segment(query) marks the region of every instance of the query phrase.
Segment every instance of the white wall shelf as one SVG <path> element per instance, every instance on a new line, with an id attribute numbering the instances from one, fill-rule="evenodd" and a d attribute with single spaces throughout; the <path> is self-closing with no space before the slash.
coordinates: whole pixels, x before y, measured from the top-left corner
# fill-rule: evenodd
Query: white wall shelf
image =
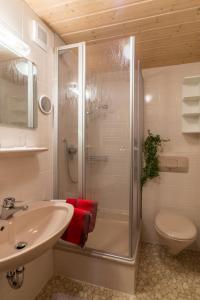
<path id="1" fill-rule="evenodd" d="M 44 147 L 13 147 L 11 148 L 0 148 L 0 159 L 6 157 L 12 157 L 27 156 L 37 154 L 46 151 L 48 151 L 48 148 Z"/>
<path id="2" fill-rule="evenodd" d="M 192 76 L 190 77 L 185 77 L 183 83 L 185 85 L 192 85 L 193 86 L 195 84 L 200 84 L 200 76 Z"/>
<path id="3" fill-rule="evenodd" d="M 184 101 L 200 101 L 200 96 L 186 96 L 188 97 L 184 97 L 183 100 Z"/>
<path id="4" fill-rule="evenodd" d="M 185 133 L 200 133 L 200 76 L 194 76 L 190 77 L 185 77 L 183 81 L 182 92 L 182 132 Z"/>
<path id="5" fill-rule="evenodd" d="M 185 117 L 190 116 L 195 117 L 196 116 L 200 116 L 200 112 L 185 112 L 187 113 L 184 113 L 181 115 Z"/>

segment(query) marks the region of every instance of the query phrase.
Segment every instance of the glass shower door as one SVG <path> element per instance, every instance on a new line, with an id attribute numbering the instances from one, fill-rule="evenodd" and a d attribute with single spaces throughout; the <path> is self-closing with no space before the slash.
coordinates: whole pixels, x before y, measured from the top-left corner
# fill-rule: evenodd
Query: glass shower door
<path id="1" fill-rule="evenodd" d="M 84 51 L 85 44 L 81 42 L 80 44 L 65 46 L 61 49 L 59 49 L 58 56 L 58 133 L 58 195 L 60 199 L 64 199 L 72 197 L 82 197 L 84 188 L 83 178 L 84 160 L 83 155 L 84 157 L 84 126 L 83 119 L 84 115 L 83 111 L 84 105 Z"/>
<path id="2" fill-rule="evenodd" d="M 130 38 L 124 38 L 115 40 L 86 45 L 86 67 L 85 122 L 86 158 L 85 162 L 86 178 L 86 197 L 98 201 L 98 213 L 96 225 L 94 232 L 89 235 L 87 247 L 95 249 L 102 252 L 127 257 L 130 255 L 129 238 L 130 233 L 129 228 L 129 204 L 132 200 L 131 183 L 131 162 L 132 155 L 130 131 L 132 130 L 131 120 L 130 85 L 130 71 L 131 51 Z"/>

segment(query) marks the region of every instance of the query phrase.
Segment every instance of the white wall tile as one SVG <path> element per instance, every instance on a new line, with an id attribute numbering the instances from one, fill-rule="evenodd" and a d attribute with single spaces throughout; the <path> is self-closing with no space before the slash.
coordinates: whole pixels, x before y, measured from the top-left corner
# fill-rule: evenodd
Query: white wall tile
<path id="1" fill-rule="evenodd" d="M 0 125 L 0 143 L 3 147 L 7 145 L 14 146 L 20 146 L 21 141 L 24 140 L 27 146 L 45 146 L 49 148 L 49 151 L 35 156 L 16 158 L 8 158 L 0 159 L 0 204 L 2 199 L 8 196 L 13 196 L 25 202 L 48 199 L 52 199 L 52 141 L 53 115 L 45 116 L 38 109 L 38 129 L 27 129 L 7 128 Z M 41 23 L 43 23 L 23 0 L 0 0 L 0 22 L 2 22 L 18 36 L 22 39 L 30 46 L 31 50 L 30 54 L 28 58 L 37 65 L 38 75 L 38 96 L 45 94 L 49 96 L 53 102 L 52 95 L 53 95 L 52 84 L 54 76 L 54 47 L 62 43 L 57 36 L 54 42 L 55 35 L 44 23 L 43 26 L 48 30 L 48 49 L 46 53 L 32 41 L 32 21 L 36 20 Z M 40 258 L 32 262 L 26 266 L 25 279 L 24 287 L 18 291 L 11 290 L 8 285 L 5 278 L 5 274 L 0 274 L 0 281 L 1 299 L 27 299 L 33 299 L 45 283 L 53 274 L 52 261 L 52 255 L 47 253 Z"/>
<path id="2" fill-rule="evenodd" d="M 150 103 L 145 103 L 144 113 L 145 117 L 145 135 L 149 128 L 154 133 L 160 134 L 162 138 L 169 138 L 170 142 L 165 145 L 163 155 L 164 153 L 189 157 L 189 169 L 188 173 L 161 173 L 159 178 L 146 184 L 143 191 L 143 239 L 152 242 L 157 242 L 157 236 L 154 229 L 154 219 L 156 214 L 159 210 L 169 208 L 186 215 L 194 221 L 199 231 L 196 246 L 200 247 L 200 221 L 199 217 L 200 195 L 200 135 L 186 134 L 182 134 L 181 121 L 181 95 L 183 78 L 186 76 L 192 76 L 199 75 L 200 63 L 187 64 L 143 70 L 145 90 L 145 95 L 151 95 L 152 99 Z"/>

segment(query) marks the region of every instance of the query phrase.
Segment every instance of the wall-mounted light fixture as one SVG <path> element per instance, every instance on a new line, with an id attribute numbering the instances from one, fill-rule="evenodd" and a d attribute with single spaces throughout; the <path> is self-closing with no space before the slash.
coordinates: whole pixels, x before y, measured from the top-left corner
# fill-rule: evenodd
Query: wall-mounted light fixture
<path id="1" fill-rule="evenodd" d="M 22 57 L 26 57 L 30 52 L 30 47 L 20 39 L 16 36 L 2 24 L 0 22 L 0 45 L 8 49 L 14 53 L 18 56 Z"/>

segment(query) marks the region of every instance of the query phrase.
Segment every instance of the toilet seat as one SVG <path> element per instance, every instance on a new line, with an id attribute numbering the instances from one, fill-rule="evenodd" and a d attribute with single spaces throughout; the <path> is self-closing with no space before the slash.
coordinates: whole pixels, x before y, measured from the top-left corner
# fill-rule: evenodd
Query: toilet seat
<path id="1" fill-rule="evenodd" d="M 168 211 L 162 211 L 157 214 L 157 215 L 155 219 L 155 225 L 156 229 L 159 233 L 167 238 L 168 238 L 179 241 L 194 240 L 197 234 L 197 230 L 196 227 L 192 221 L 188 218 L 186 216 L 180 215 L 176 213 Z"/>

